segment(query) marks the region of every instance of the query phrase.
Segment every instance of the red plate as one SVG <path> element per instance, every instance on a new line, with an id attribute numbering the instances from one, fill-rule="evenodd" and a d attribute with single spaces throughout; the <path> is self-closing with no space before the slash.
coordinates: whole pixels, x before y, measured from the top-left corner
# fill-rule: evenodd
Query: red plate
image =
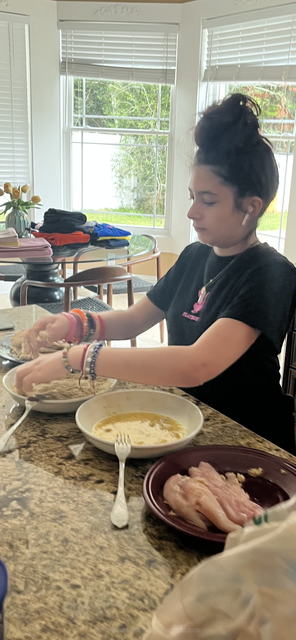
<path id="1" fill-rule="evenodd" d="M 290 498 L 296 493 L 296 468 L 286 460 L 259 450 L 225 445 L 211 445 L 185 449 L 168 455 L 156 462 L 145 476 L 143 487 L 144 498 L 149 508 L 162 520 L 179 531 L 197 537 L 221 543 L 225 542 L 227 534 L 221 532 L 213 525 L 207 532 L 177 516 L 170 515 L 171 508 L 163 501 L 163 487 L 167 479 L 174 474 L 187 474 L 189 466 L 197 466 L 202 461 L 207 462 L 213 466 L 218 473 L 234 472 L 243 474 L 247 478 L 243 485 L 252 500 L 260 505 L 265 509 Z M 248 468 L 263 468 L 263 474 L 254 478 L 248 474 Z"/>

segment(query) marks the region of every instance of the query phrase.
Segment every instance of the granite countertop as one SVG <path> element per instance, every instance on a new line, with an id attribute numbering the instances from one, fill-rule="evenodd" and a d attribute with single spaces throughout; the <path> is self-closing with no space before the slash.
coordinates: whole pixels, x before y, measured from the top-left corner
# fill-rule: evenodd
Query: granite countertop
<path id="1" fill-rule="evenodd" d="M 110 522 L 110 514 L 117 488 L 118 466 L 116 458 L 97 449 L 85 440 L 76 426 L 74 414 L 44 414 L 32 412 L 10 440 L 10 451 L 1 457 L 0 508 L 0 556 L 7 566 L 9 577 L 9 590 L 5 605 L 5 640 L 82 640 L 129 640 L 141 638 L 150 624 L 152 612 L 181 577 L 203 558 L 218 550 L 211 544 L 179 534 L 159 520 L 146 508 L 142 495 L 143 478 L 154 460 L 128 460 L 126 470 L 126 489 L 130 518 L 129 527 L 118 531 Z M 191 444 L 227 444 L 258 448 L 294 461 L 294 457 L 199 402 L 204 418 L 204 427 Z M 7 318 L 12 319 L 17 329 L 29 327 L 38 318 L 47 313 L 39 307 L 30 306 L 1 311 Z M 1 385 L 1 434 L 19 418 L 23 410 L 13 406 L 13 402 Z M 0 368 L 2 378 L 12 365 L 2 361 Z M 118 389 L 136 386 L 118 382 Z M 184 393 L 171 389 L 172 393 Z M 10 332 L 1 332 L 3 337 Z"/>

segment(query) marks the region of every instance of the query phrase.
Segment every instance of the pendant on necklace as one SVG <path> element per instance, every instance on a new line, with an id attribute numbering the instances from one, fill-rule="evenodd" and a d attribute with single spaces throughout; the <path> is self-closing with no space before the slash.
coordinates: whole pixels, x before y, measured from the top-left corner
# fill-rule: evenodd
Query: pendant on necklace
<path id="1" fill-rule="evenodd" d="M 198 304 L 202 304 L 205 298 L 206 294 L 206 286 L 203 286 L 200 292 L 200 294 L 198 298 Z"/>

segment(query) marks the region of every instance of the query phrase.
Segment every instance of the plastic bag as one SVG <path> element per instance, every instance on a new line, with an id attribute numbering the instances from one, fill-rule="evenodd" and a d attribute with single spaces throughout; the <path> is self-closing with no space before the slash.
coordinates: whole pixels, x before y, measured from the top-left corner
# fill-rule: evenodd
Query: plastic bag
<path id="1" fill-rule="evenodd" d="M 153 616 L 151 628 L 145 633 L 144 640 L 291 640 L 296 637 L 296 496 L 266 511 L 259 519 L 228 535 L 224 552 L 205 560 L 187 574 L 165 599 Z"/>

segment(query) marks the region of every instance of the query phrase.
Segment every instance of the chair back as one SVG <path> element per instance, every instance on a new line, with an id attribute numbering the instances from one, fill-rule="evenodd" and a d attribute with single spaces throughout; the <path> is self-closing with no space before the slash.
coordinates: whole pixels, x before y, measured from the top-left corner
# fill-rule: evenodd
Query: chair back
<path id="1" fill-rule="evenodd" d="M 54 288 L 65 288 L 64 305 L 64 310 L 69 311 L 71 306 L 70 299 L 70 292 L 72 287 L 80 287 L 90 285 L 100 286 L 104 284 L 111 285 L 117 282 L 127 281 L 130 289 L 131 287 L 132 274 L 128 273 L 122 266 L 103 266 L 81 271 L 64 280 L 64 282 L 54 282 Z M 27 295 L 28 287 L 53 288 L 53 282 L 45 282 L 30 280 L 25 280 L 21 287 L 20 298 L 20 305 L 27 305 Z"/>

